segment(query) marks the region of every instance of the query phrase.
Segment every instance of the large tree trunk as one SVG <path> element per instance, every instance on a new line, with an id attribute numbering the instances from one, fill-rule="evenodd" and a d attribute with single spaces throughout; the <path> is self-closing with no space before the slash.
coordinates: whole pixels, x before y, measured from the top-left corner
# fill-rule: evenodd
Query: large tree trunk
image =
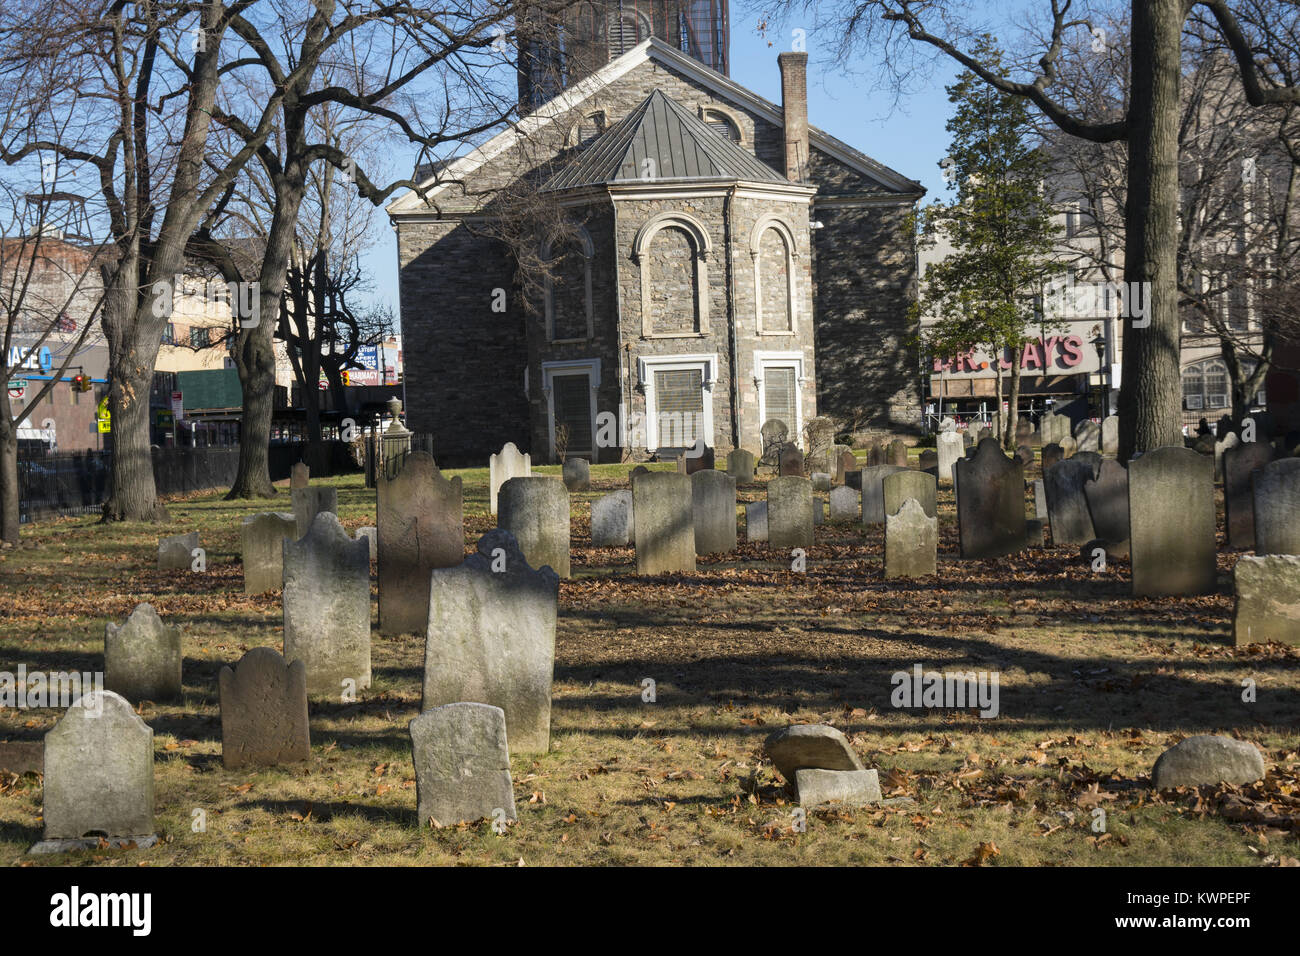
<path id="1" fill-rule="evenodd" d="M 1134 328 L 1131 307 L 1124 321 L 1124 364 L 1119 400 L 1121 462 L 1129 460 L 1135 452 L 1152 450 L 1163 445 L 1181 445 L 1180 335 L 1177 284 L 1180 39 L 1183 19 L 1182 0 L 1132 0 L 1131 94 L 1127 198 L 1125 282 L 1142 284 L 1149 325 Z"/>
<path id="2" fill-rule="evenodd" d="M 17 466 L 17 430 L 13 422 L 6 392 L 0 395 L 0 543 L 18 545 L 20 525 L 20 508 Z"/>

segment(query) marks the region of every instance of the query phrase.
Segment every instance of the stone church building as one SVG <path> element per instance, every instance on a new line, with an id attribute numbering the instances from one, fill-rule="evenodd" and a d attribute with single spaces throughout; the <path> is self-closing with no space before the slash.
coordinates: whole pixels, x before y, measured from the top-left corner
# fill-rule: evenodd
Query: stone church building
<path id="1" fill-rule="evenodd" d="M 920 374 L 908 314 L 915 283 L 916 247 L 904 224 L 924 188 L 807 123 L 806 53 L 780 53 L 783 105 L 769 103 L 665 40 L 651 17 L 615 29 L 611 13 L 606 63 L 570 74 L 560 90 L 513 127 L 445 166 L 387 208 L 397 230 L 408 427 L 432 434 L 440 465 L 481 465 L 508 440 L 531 453 L 535 462 L 556 460 L 557 441 L 569 454 L 601 462 L 671 456 L 700 438 L 722 453 L 736 446 L 760 450 L 760 426 L 780 418 L 796 436 L 813 415 L 834 415 L 856 430 L 907 434 L 921 423 Z M 530 282 L 520 278 L 530 257 L 545 265 Z M 723 49 L 714 43 L 711 57 L 724 66 Z"/>

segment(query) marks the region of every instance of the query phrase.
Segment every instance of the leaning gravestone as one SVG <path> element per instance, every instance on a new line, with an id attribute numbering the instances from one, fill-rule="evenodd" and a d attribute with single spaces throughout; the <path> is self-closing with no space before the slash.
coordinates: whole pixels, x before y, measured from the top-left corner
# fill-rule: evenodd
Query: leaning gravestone
<path id="1" fill-rule="evenodd" d="M 1102 462 L 1097 477 L 1085 483 L 1084 492 L 1096 537 L 1103 542 L 1107 553 L 1113 556 L 1128 556 L 1130 532 L 1129 525 L 1128 470 L 1117 460 L 1107 459 Z"/>
<path id="2" fill-rule="evenodd" d="M 290 490 L 308 487 L 310 478 L 310 467 L 304 462 L 298 462 L 291 467 Z"/>
<path id="3" fill-rule="evenodd" d="M 193 559 L 192 551 L 199 547 L 199 533 L 195 531 L 186 534 L 168 537 L 160 540 L 157 553 L 157 566 L 159 570 L 191 570 Z"/>
<path id="4" fill-rule="evenodd" d="M 694 532 L 692 478 L 674 473 L 654 473 L 638 477 L 633 483 L 636 565 L 638 575 L 695 572 L 696 549 Z"/>
<path id="5" fill-rule="evenodd" d="M 1064 452 L 1060 444 L 1054 442 L 1043 446 L 1041 453 L 1041 467 L 1045 471 L 1058 462 L 1065 460 Z"/>
<path id="6" fill-rule="evenodd" d="M 427 625 L 429 573 L 434 569 L 459 565 L 463 559 L 464 530 L 462 480 L 459 476 L 449 480 L 442 475 L 429 452 L 419 451 L 407 453 L 402 469 L 391 479 L 381 474 L 377 483 L 379 616 L 380 632 L 387 635 L 422 633 Z"/>
<path id="7" fill-rule="evenodd" d="M 409 724 L 416 779 L 418 818 L 421 826 L 448 826 L 462 821 L 471 822 L 486 818 L 496 821 L 516 820 L 516 816 L 507 740 L 506 718 L 501 708 L 480 703 L 456 702 L 424 711 Z"/>
<path id="8" fill-rule="evenodd" d="M 939 482 L 951 483 L 954 479 L 954 467 L 957 461 L 962 457 L 964 445 L 960 434 L 955 431 L 940 432 L 937 437 L 938 477 Z"/>
<path id="9" fill-rule="evenodd" d="M 1255 554 L 1260 555 L 1284 554 L 1295 555 L 1300 554 L 1300 458 L 1287 458 L 1271 462 L 1253 474 L 1253 504 L 1255 531 Z"/>
<path id="10" fill-rule="evenodd" d="M 1101 453 L 1108 457 L 1114 457 L 1118 454 L 1119 442 L 1119 420 L 1117 416 L 1112 415 L 1104 418 L 1101 424 Z"/>
<path id="11" fill-rule="evenodd" d="M 883 506 L 886 522 L 889 515 L 897 513 L 907 499 L 916 499 L 920 504 L 925 514 L 933 518 L 937 516 L 937 483 L 933 476 L 920 471 L 902 470 L 885 476 L 882 481 Z"/>
<path id="12" fill-rule="evenodd" d="M 154 780 L 153 732 L 124 698 L 109 690 L 89 692 L 68 708 L 44 740 L 43 820 L 44 840 L 31 849 L 35 854 L 98 846 L 101 836 L 116 847 L 131 841 L 142 848 L 153 844 Z"/>
<path id="13" fill-rule="evenodd" d="M 751 482 L 754 476 L 755 464 L 755 457 L 752 452 L 744 449 L 735 449 L 728 454 L 726 471 L 738 484 Z"/>
<path id="14" fill-rule="evenodd" d="M 883 491 L 883 481 L 887 476 L 907 471 L 902 466 L 890 465 L 880 465 L 862 469 L 861 493 L 862 497 L 862 522 L 864 526 L 884 524 L 886 515 Z"/>
<path id="15" fill-rule="evenodd" d="M 1078 450 L 1083 451 L 1100 452 L 1101 444 L 1100 426 L 1096 423 L 1085 419 L 1076 426 L 1074 433 Z"/>
<path id="16" fill-rule="evenodd" d="M 529 565 L 537 568 L 548 566 L 562 578 L 570 577 L 570 505 L 568 492 L 564 483 L 558 479 L 542 476 L 511 478 L 502 485 L 498 499 L 498 527 L 511 533 L 515 538 Z"/>
<path id="17" fill-rule="evenodd" d="M 1059 462 L 1044 471 L 1044 485 L 1053 547 L 1084 544 L 1096 537 L 1084 490 L 1085 484 L 1097 477 L 1097 469 L 1087 460 L 1072 459 Z"/>
<path id="18" fill-rule="evenodd" d="M 253 647 L 233 667 L 223 667 L 219 674 L 219 695 L 222 732 L 222 761 L 227 770 L 253 766 L 273 766 L 311 759 L 305 664 L 300 660 L 289 663 L 271 647 Z"/>
<path id="19" fill-rule="evenodd" d="M 497 528 L 480 538 L 477 552 L 459 566 L 434 570 L 430 577 L 429 619 L 425 650 L 422 710 L 469 700 L 503 709 L 509 734 L 518 753 L 548 752 L 559 579 L 550 568 L 532 569 L 510 533 Z"/>
<path id="20" fill-rule="evenodd" d="M 804 458 L 802 453 L 796 445 L 787 445 L 781 450 L 779 462 L 779 475 L 784 476 L 802 476 L 804 468 Z"/>
<path id="21" fill-rule="evenodd" d="M 888 446 L 886 460 L 887 464 L 903 467 L 908 467 L 908 452 L 906 443 L 901 439 L 894 439 Z"/>
<path id="22" fill-rule="evenodd" d="M 151 605 L 145 602 L 137 605 L 121 626 L 110 623 L 106 624 L 104 659 L 105 666 L 104 687 L 129 700 L 137 702 L 144 700 L 159 701 L 179 698 L 182 693 L 182 635 L 179 627 L 165 625 Z"/>
<path id="23" fill-rule="evenodd" d="M 283 541 L 284 583 L 283 607 L 284 627 L 284 658 L 290 662 L 302 660 L 307 674 L 308 694 L 337 698 L 346 692 L 370 687 L 370 646 L 369 543 L 351 539 L 333 512 L 318 513 L 308 533 L 300 541 Z"/>
<path id="24" fill-rule="evenodd" d="M 590 487 L 590 464 L 585 458 L 568 458 L 562 465 L 562 480 L 568 491 L 573 492 L 589 491 Z"/>
<path id="25" fill-rule="evenodd" d="M 973 458 L 959 460 L 954 468 L 961 557 L 965 559 L 993 558 L 1018 552 L 1025 546 L 1026 524 L 1023 467 L 1019 461 L 1005 457 L 994 438 L 981 441 Z"/>
<path id="26" fill-rule="evenodd" d="M 1242 443 L 1225 451 L 1222 461 L 1228 546 L 1233 549 L 1252 549 L 1255 545 L 1255 525 L 1252 488 L 1252 475 L 1271 461 L 1273 456 L 1272 446 L 1265 442 L 1256 441 Z"/>
<path id="27" fill-rule="evenodd" d="M 283 583 L 282 540 L 296 540 L 296 517 L 289 513 L 267 512 L 244 518 L 241 525 L 241 555 L 245 594 L 257 594 L 280 589 Z"/>
<path id="28" fill-rule="evenodd" d="M 507 442 L 499 453 L 490 456 L 489 465 L 490 514 L 497 514 L 499 490 L 503 483 L 511 478 L 531 476 L 531 456 L 527 453 L 521 453 L 513 442 Z"/>
<path id="29" fill-rule="evenodd" d="M 691 476 L 695 552 L 699 555 L 734 551 L 737 544 L 736 496 L 736 481 L 728 475 L 716 470 L 699 471 Z"/>
<path id="30" fill-rule="evenodd" d="M 834 523 L 845 522 L 857 522 L 860 517 L 860 508 L 861 502 L 860 493 L 854 489 L 847 486 L 841 486 L 832 489 L 829 496 L 830 521 Z"/>
<path id="31" fill-rule="evenodd" d="M 591 508 L 591 539 L 593 547 L 625 547 L 633 541 L 633 493 L 629 490 L 620 490 L 604 495 L 593 502 Z"/>
<path id="32" fill-rule="evenodd" d="M 1133 592 L 1137 597 L 1211 593 L 1216 588 L 1216 530 L 1212 458 L 1183 447 L 1165 446 L 1143 454 L 1129 464 L 1129 510 Z"/>
<path id="33" fill-rule="evenodd" d="M 767 486 L 768 543 L 773 547 L 782 549 L 811 547 L 814 540 L 813 528 L 814 524 L 812 485 L 808 479 L 797 476 L 784 476 L 771 480 Z"/>
<path id="34" fill-rule="evenodd" d="M 337 515 L 337 487 L 317 485 L 292 490 L 292 506 L 296 521 L 296 537 L 300 539 L 309 532 L 317 515 L 321 513 L 331 513 Z"/>
<path id="35" fill-rule="evenodd" d="M 897 512 L 886 517 L 884 566 L 886 579 L 902 577 L 917 578 L 935 574 L 937 569 L 938 519 L 926 514 L 920 502 L 913 498 L 907 498 Z"/>
<path id="36" fill-rule="evenodd" d="M 1239 558 L 1234 571 L 1236 600 L 1234 614 L 1234 641 L 1237 646 L 1253 643 L 1273 642 L 1300 645 L 1300 555 L 1269 555 L 1260 557 L 1245 555 Z"/>
<path id="37" fill-rule="evenodd" d="M 767 501 L 747 503 L 745 507 L 746 519 L 746 537 L 748 542 L 768 542 Z"/>

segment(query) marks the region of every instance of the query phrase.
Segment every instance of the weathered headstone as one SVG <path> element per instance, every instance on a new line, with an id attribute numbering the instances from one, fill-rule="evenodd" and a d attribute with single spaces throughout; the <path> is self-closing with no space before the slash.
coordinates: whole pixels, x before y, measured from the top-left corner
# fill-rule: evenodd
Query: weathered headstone
<path id="1" fill-rule="evenodd" d="M 149 603 L 139 603 L 122 625 L 106 623 L 104 658 L 104 687 L 135 703 L 144 700 L 159 701 L 179 698 L 182 693 L 182 637 L 180 628 L 164 624 L 154 608 Z"/>
<path id="2" fill-rule="evenodd" d="M 1032 422 L 1026 417 L 1019 415 L 1015 429 L 1015 439 L 1017 444 L 1029 444 L 1032 440 L 1034 431 Z"/>
<path id="3" fill-rule="evenodd" d="M 1253 505 L 1255 540 L 1255 554 L 1260 555 L 1285 554 L 1293 555 L 1300 554 L 1300 458 L 1287 458 L 1274 461 L 1253 473 Z"/>
<path id="4" fill-rule="evenodd" d="M 1044 443 L 1059 443 L 1064 438 L 1070 436 L 1072 430 L 1071 421 L 1068 416 L 1056 414 L 1047 414 L 1040 420 L 1040 434 Z"/>
<path id="5" fill-rule="evenodd" d="M 918 464 L 920 471 L 932 474 L 937 480 L 939 468 L 938 469 L 939 461 L 937 452 L 933 450 L 927 449 L 920 453 Z"/>
<path id="6" fill-rule="evenodd" d="M 800 806 L 806 809 L 827 805 L 836 805 L 847 808 L 876 805 L 883 801 L 877 769 L 845 771 L 808 768 L 796 771 L 794 786 Z"/>
<path id="7" fill-rule="evenodd" d="M 956 431 L 940 432 L 937 439 L 938 477 L 939 483 L 951 483 L 954 479 L 954 465 L 962 457 L 964 445 L 960 434 Z"/>
<path id="8" fill-rule="evenodd" d="M 797 476 L 784 476 L 771 480 L 767 486 L 768 543 L 775 548 L 784 549 L 812 547 L 814 539 L 813 531 L 814 523 L 812 486 L 808 479 Z"/>
<path id="9" fill-rule="evenodd" d="M 244 518 L 241 525 L 241 556 L 245 594 L 256 594 L 281 589 L 283 581 L 282 540 L 297 540 L 297 528 L 295 515 L 289 513 L 267 512 Z"/>
<path id="10" fill-rule="evenodd" d="M 847 483 L 847 475 L 851 472 L 858 472 L 860 467 L 856 457 L 850 449 L 842 447 L 836 462 L 836 483 L 841 485 Z"/>
<path id="11" fill-rule="evenodd" d="M 1066 435 L 1059 438 L 1059 444 L 1062 450 L 1062 453 L 1067 459 L 1075 455 L 1078 450 L 1077 442 L 1072 436 Z"/>
<path id="12" fill-rule="evenodd" d="M 885 463 L 885 453 L 878 441 L 873 439 L 868 446 L 866 452 L 866 467 L 872 467 L 879 466 Z"/>
<path id="13" fill-rule="evenodd" d="M 846 486 L 841 486 L 832 489 L 829 496 L 830 520 L 834 523 L 851 521 L 856 523 L 860 518 L 860 510 L 861 500 L 860 493 L 854 489 Z"/>
<path id="14" fill-rule="evenodd" d="M 511 533 L 515 538 L 529 565 L 536 568 L 548 566 L 562 578 L 570 578 L 570 502 L 566 486 L 558 479 L 542 476 L 510 478 L 501 487 L 498 499 L 498 527 Z M 641 478 L 633 481 L 634 486 Z"/>
<path id="15" fill-rule="evenodd" d="M 153 732 L 124 698 L 109 690 L 89 692 L 67 710 L 45 737 L 43 801 L 44 841 L 33 848 L 33 852 L 56 852 L 74 847 L 62 841 L 77 842 L 101 836 L 118 845 L 129 840 L 140 846 L 153 844 L 154 782 Z"/>
<path id="16" fill-rule="evenodd" d="M 310 479 L 310 467 L 304 462 L 298 462 L 291 467 L 290 486 L 291 490 L 308 487 Z"/>
<path id="17" fill-rule="evenodd" d="M 1086 419 L 1079 422 L 1074 431 L 1078 451 L 1084 451 L 1101 452 L 1101 430 L 1099 425 L 1095 422 Z"/>
<path id="18" fill-rule="evenodd" d="M 650 473 L 650 469 L 643 465 L 638 465 L 629 471 L 629 485 L 633 482 L 638 475 Z"/>
<path id="19" fill-rule="evenodd" d="M 421 826 L 448 826 L 462 821 L 471 822 L 486 818 L 496 821 L 508 821 L 517 819 L 510 768 L 505 715 L 501 708 L 480 703 L 457 702 L 424 711 L 410 723 L 417 792 L 417 815 Z"/>
<path id="20" fill-rule="evenodd" d="M 1129 512 L 1133 594 L 1140 596 L 1155 596 L 1210 593 L 1216 588 L 1216 531 L 1212 458 L 1183 447 L 1165 446 L 1142 454 L 1129 464 Z"/>
<path id="21" fill-rule="evenodd" d="M 695 552 L 700 555 L 734 551 L 737 543 L 736 496 L 736 481 L 724 472 L 710 470 L 698 472 L 691 476 L 692 502 Z"/>
<path id="22" fill-rule="evenodd" d="M 767 501 L 747 503 L 745 507 L 746 517 L 746 537 L 749 542 L 767 542 L 768 538 L 767 507 Z"/>
<path id="23" fill-rule="evenodd" d="M 886 520 L 890 514 L 897 513 L 907 499 L 912 498 L 918 501 L 927 516 L 937 517 L 937 483 L 933 476 L 920 471 L 902 470 L 884 476 L 882 483 L 883 507 Z"/>
<path id="24" fill-rule="evenodd" d="M 369 555 L 372 562 L 376 560 L 378 555 L 378 534 L 377 527 L 368 526 L 359 528 L 354 536 L 354 540 L 366 540 L 369 548 Z"/>
<path id="25" fill-rule="evenodd" d="M 1254 441 L 1241 443 L 1225 451 L 1223 458 L 1224 495 L 1228 544 L 1231 549 L 1252 549 L 1255 545 L 1255 530 L 1252 475 L 1269 463 L 1273 456 L 1272 446 L 1266 442 Z"/>
<path id="26" fill-rule="evenodd" d="M 401 470 L 391 480 L 381 475 L 377 484 L 379 616 L 380 632 L 387 635 L 423 633 L 427 623 L 429 574 L 433 569 L 459 565 L 464 557 L 464 530 L 462 480 L 459 476 L 449 480 L 443 476 L 427 451 L 408 452 Z"/>
<path id="27" fill-rule="evenodd" d="M 804 769 L 819 769 L 852 771 L 865 769 L 843 732 L 826 725 L 801 724 L 788 727 L 770 734 L 764 741 L 763 750 L 774 766 L 792 788 L 795 784 L 797 771 Z"/>
<path id="28" fill-rule="evenodd" d="M 437 569 L 430 574 L 429 622 L 426 636 L 422 710 L 467 700 L 503 709 L 510 738 L 518 753 L 544 753 L 548 750 L 559 580 L 552 570 L 531 568 L 510 533 L 497 528 L 480 538 L 477 552 L 457 567 Z"/>
<path id="29" fill-rule="evenodd" d="M 1015 456 L 1022 464 L 1026 468 L 1033 466 L 1035 459 L 1034 452 L 1030 446 L 1022 444 L 1015 449 Z"/>
<path id="30" fill-rule="evenodd" d="M 1260 556 L 1243 555 L 1239 558 L 1234 571 L 1236 599 L 1234 615 L 1234 642 L 1239 646 L 1251 643 L 1275 642 L 1289 644 L 1300 644 L 1300 555 L 1275 555 Z"/>
<path id="31" fill-rule="evenodd" d="M 862 470 L 862 525 L 879 525 L 885 522 L 886 510 L 884 500 L 883 481 L 887 476 L 907 471 L 904 467 L 893 465 L 882 465 L 874 467 L 867 467 Z"/>
<path id="32" fill-rule="evenodd" d="M 504 445 L 499 453 L 490 456 L 489 465 L 489 482 L 490 514 L 498 513 L 498 499 L 500 486 L 510 478 L 531 476 L 531 456 L 527 453 L 521 453 L 511 441 Z"/>
<path id="33" fill-rule="evenodd" d="M 253 647 L 233 667 L 223 667 L 219 674 L 219 684 L 223 766 L 228 770 L 251 766 L 273 766 L 307 760 L 311 757 L 305 665 L 300 659 L 289 663 L 272 647 Z"/>
<path id="34" fill-rule="evenodd" d="M 309 532 L 317 515 L 321 513 L 331 513 L 337 515 L 337 488 L 333 486 L 317 485 L 292 490 L 292 505 L 296 523 L 296 537 L 300 539 Z"/>
<path id="35" fill-rule="evenodd" d="M 969 428 L 959 433 L 961 434 L 963 450 L 972 449 L 976 446 L 977 442 L 975 431 Z"/>
<path id="36" fill-rule="evenodd" d="M 157 555 L 157 566 L 159 570 L 191 570 L 193 559 L 192 551 L 200 546 L 198 531 L 164 538 L 159 541 Z"/>
<path id="37" fill-rule="evenodd" d="M 1045 471 L 1058 462 L 1065 460 L 1064 452 L 1060 444 L 1054 442 L 1043 446 L 1041 453 L 1041 467 Z"/>
<path id="38" fill-rule="evenodd" d="M 787 445 L 781 450 L 779 462 L 779 475 L 784 476 L 802 476 L 804 469 L 804 456 L 796 445 Z"/>
<path id="39" fill-rule="evenodd" d="M 826 523 L 826 511 L 827 499 L 818 496 L 814 496 L 813 501 L 813 511 L 814 527 L 822 525 Z"/>
<path id="40" fill-rule="evenodd" d="M 1082 544 L 1096 537 L 1084 490 L 1085 484 L 1097 477 L 1097 471 L 1089 460 L 1072 459 L 1059 462 L 1044 471 L 1044 483 L 1053 547 L 1060 547 Z"/>
<path id="41" fill-rule="evenodd" d="M 1265 767 L 1258 749 L 1249 742 L 1216 735 L 1197 735 L 1183 740 L 1160 755 L 1153 766 L 1151 777 L 1153 789 L 1159 790 L 1225 783 L 1239 785 L 1264 778 Z"/>
<path id="42" fill-rule="evenodd" d="M 593 547 L 625 547 L 633 541 L 634 532 L 633 511 L 633 493 L 629 490 L 620 490 L 605 495 L 593 501 L 591 508 L 591 539 Z"/>
<path id="43" fill-rule="evenodd" d="M 829 473 L 819 472 L 813 472 L 810 476 L 814 491 L 823 492 L 829 492 L 832 486 L 832 477 Z"/>
<path id="44" fill-rule="evenodd" d="M 1116 459 L 1107 459 L 1102 462 L 1097 477 L 1085 483 L 1084 492 L 1093 528 L 1097 537 L 1104 543 L 1107 553 L 1113 556 L 1129 556 L 1129 517 L 1128 470 Z"/>
<path id="45" fill-rule="evenodd" d="M 694 532 L 692 478 L 672 473 L 654 473 L 638 477 L 633 483 L 636 564 L 638 575 L 692 572 L 696 570 L 696 549 Z"/>
<path id="46" fill-rule="evenodd" d="M 1112 415 L 1104 418 L 1101 424 L 1101 451 L 1103 455 L 1114 458 L 1118 453 L 1119 443 L 1119 417 Z"/>
<path id="47" fill-rule="evenodd" d="M 760 434 L 762 445 L 761 462 L 766 465 L 773 466 L 778 466 L 781 451 L 788 441 L 790 432 L 787 424 L 779 419 L 770 419 L 762 424 L 760 428 Z"/>
<path id="48" fill-rule="evenodd" d="M 283 541 L 284 587 L 283 606 L 284 628 L 284 658 L 289 661 L 301 660 L 306 668 L 308 694 L 338 698 L 345 693 L 370 687 L 370 644 L 369 543 L 351 539 L 334 513 L 318 513 L 308 533 L 300 541 Z"/>
<path id="49" fill-rule="evenodd" d="M 562 480 L 568 491 L 573 492 L 589 491 L 590 487 L 590 464 L 585 458 L 567 458 L 563 464 L 562 469 Z"/>
<path id="50" fill-rule="evenodd" d="M 926 514 L 922 505 L 916 498 L 907 498 L 897 512 L 887 516 L 885 524 L 885 579 L 902 577 L 917 578 L 935 574 L 937 569 L 938 519 Z"/>
<path id="51" fill-rule="evenodd" d="M 908 449 L 906 443 L 901 439 L 895 439 L 889 443 L 887 454 L 887 463 L 892 465 L 904 467 L 908 467 Z"/>
<path id="52" fill-rule="evenodd" d="M 1043 479 L 1038 479 L 1033 482 L 1033 493 L 1035 509 L 1034 517 L 1039 520 L 1046 522 L 1048 515 L 1048 511 L 1046 498 L 1045 483 Z"/>
<path id="53" fill-rule="evenodd" d="M 1005 457 L 994 438 L 980 442 L 974 458 L 959 460 L 955 467 L 960 550 L 963 559 L 980 559 L 997 557 L 1021 551 L 1025 544 L 1026 524 L 1023 467 L 1019 461 Z"/>
<path id="54" fill-rule="evenodd" d="M 755 464 L 755 457 L 753 453 L 747 450 L 738 448 L 730 452 L 727 457 L 727 473 L 739 484 L 751 482 L 754 476 Z"/>

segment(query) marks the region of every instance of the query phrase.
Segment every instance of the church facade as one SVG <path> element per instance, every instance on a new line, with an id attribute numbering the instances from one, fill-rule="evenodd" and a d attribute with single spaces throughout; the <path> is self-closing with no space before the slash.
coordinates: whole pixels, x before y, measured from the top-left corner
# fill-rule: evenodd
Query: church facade
<path id="1" fill-rule="evenodd" d="M 908 435 L 921 426 L 920 373 L 907 309 L 914 293 L 916 251 L 906 221 L 923 188 L 808 124 L 804 53 L 779 55 L 784 102 L 779 108 L 655 36 L 649 36 L 546 101 L 514 127 L 444 167 L 422 187 L 388 206 L 398 237 L 408 427 L 433 434 L 440 464 L 481 464 L 507 440 L 532 453 L 534 461 L 556 460 L 561 452 L 601 462 L 671 456 L 700 440 L 723 453 L 733 447 L 761 448 L 760 427 L 771 418 L 785 421 L 794 436 L 815 414 L 832 415 L 859 431 Z M 524 275 L 530 255 L 542 266 L 533 279 Z"/>

